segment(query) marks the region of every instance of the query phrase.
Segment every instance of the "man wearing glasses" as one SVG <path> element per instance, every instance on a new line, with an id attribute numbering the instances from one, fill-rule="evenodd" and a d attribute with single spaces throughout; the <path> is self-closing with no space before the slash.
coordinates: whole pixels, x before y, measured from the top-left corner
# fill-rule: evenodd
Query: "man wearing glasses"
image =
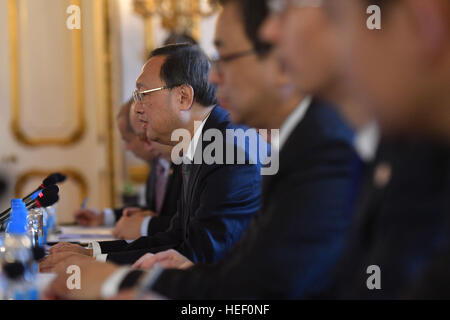
<path id="1" fill-rule="evenodd" d="M 149 139 L 163 144 L 175 146 L 179 141 L 172 138 L 172 133 L 178 129 L 183 129 L 191 134 L 188 151 L 183 154 L 182 176 L 183 184 L 177 212 L 171 222 L 169 229 L 148 237 L 142 237 L 129 244 L 125 241 L 93 243 L 92 249 L 85 249 L 75 245 L 60 244 L 51 249 L 51 255 L 39 266 L 43 269 L 52 269 L 55 264 L 73 252 L 87 256 L 94 256 L 98 260 L 106 260 L 120 264 L 131 264 L 147 252 L 156 252 L 169 249 L 175 249 L 195 262 L 211 263 L 221 258 L 241 237 L 254 213 L 258 211 L 260 206 L 261 178 L 260 167 L 251 151 L 246 149 L 235 139 L 231 143 L 234 148 L 234 156 L 245 154 L 245 163 L 225 163 L 230 141 L 224 139 L 220 146 L 223 151 L 223 158 L 211 164 L 205 162 L 197 163 L 196 159 L 213 141 L 202 141 L 202 135 L 210 129 L 218 130 L 225 138 L 227 129 L 233 130 L 238 128 L 230 123 L 227 112 L 216 105 L 215 88 L 208 80 L 210 63 L 205 54 L 197 46 L 183 44 L 164 47 L 154 50 L 137 81 L 137 89 L 134 93 L 136 111 Z"/>

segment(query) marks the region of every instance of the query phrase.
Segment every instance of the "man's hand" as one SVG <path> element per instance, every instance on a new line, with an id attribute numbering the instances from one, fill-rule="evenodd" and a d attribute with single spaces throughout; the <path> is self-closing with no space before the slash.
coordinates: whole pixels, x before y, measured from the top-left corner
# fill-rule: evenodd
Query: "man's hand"
<path id="1" fill-rule="evenodd" d="M 56 278 L 44 292 L 44 297 L 47 299 L 101 299 L 101 288 L 106 279 L 119 269 L 119 266 L 109 263 L 98 262 L 97 260 L 87 258 L 79 259 L 75 256 L 67 258 L 64 264 L 58 264 L 56 268 L 54 269 L 58 274 Z M 81 284 L 80 289 L 69 289 L 67 286 L 67 281 L 71 274 L 66 274 L 67 267 L 71 265 L 76 265 L 80 268 Z"/>
<path id="2" fill-rule="evenodd" d="M 132 267 L 135 268 L 147 270 L 153 267 L 157 263 L 162 267 L 166 269 L 186 269 L 194 265 L 191 261 L 181 254 L 175 250 L 171 249 L 169 250 L 163 251 L 155 254 L 147 253 L 134 263 Z"/>
<path id="3" fill-rule="evenodd" d="M 93 251 L 94 250 L 85 248 L 77 244 L 73 244 L 65 242 L 61 242 L 51 247 L 49 251 L 51 255 L 52 254 L 63 252 L 70 252 L 88 256 L 92 257 L 93 255 Z"/>
<path id="4" fill-rule="evenodd" d="M 95 210 L 91 209 L 80 209 L 76 211 L 75 211 L 74 215 L 77 223 L 83 226 L 100 226 L 104 224 L 104 214 L 103 212 L 97 213 Z"/>
<path id="5" fill-rule="evenodd" d="M 135 214 L 130 216 L 123 215 L 116 225 L 112 233 L 116 238 L 126 240 L 134 240 L 141 237 L 141 227 L 144 217 L 139 214 Z"/>
<path id="6" fill-rule="evenodd" d="M 72 264 L 76 264 L 80 263 L 84 261 L 91 261 L 95 258 L 72 252 L 60 252 L 58 253 L 52 254 L 46 257 L 39 262 L 39 271 L 43 273 L 56 272 L 60 269 L 66 270 L 66 267 Z M 69 263 L 69 261 L 76 261 L 76 263 Z"/>

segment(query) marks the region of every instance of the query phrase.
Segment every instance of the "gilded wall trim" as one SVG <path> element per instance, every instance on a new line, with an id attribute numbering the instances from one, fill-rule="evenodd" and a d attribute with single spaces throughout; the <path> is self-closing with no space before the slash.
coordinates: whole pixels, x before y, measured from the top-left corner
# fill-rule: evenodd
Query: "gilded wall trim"
<path id="1" fill-rule="evenodd" d="M 104 38 L 105 84 L 107 119 L 107 131 L 108 141 L 107 143 L 108 157 L 109 194 L 111 207 L 115 207 L 116 197 L 115 169 L 114 146 L 114 130 L 115 126 L 114 119 L 113 94 L 112 83 L 112 58 L 111 35 L 112 29 L 111 23 L 112 17 L 110 9 L 110 0 L 103 0 L 104 30 Z"/>
<path id="2" fill-rule="evenodd" d="M 49 138 L 29 137 L 23 130 L 20 124 L 20 94 L 19 89 L 20 85 L 19 42 L 19 23 L 18 0 L 9 0 L 8 4 L 10 55 L 10 83 L 11 87 L 10 92 L 12 113 L 11 124 L 11 128 L 13 135 L 17 141 L 25 145 L 32 146 L 39 146 L 58 145 L 65 146 L 73 144 L 79 141 L 84 135 L 86 128 L 84 109 L 83 71 L 84 69 L 83 56 L 82 35 L 81 30 L 72 30 L 72 46 L 74 54 L 74 61 L 73 59 L 76 89 L 76 115 L 77 126 L 72 133 L 65 137 L 53 137 Z M 71 4 L 77 5 L 81 7 L 80 0 L 72 0 Z"/>
<path id="3" fill-rule="evenodd" d="M 151 168 L 147 165 L 133 165 L 128 168 L 128 175 L 131 181 L 135 183 L 141 184 L 145 184 L 147 180 L 150 173 Z"/>

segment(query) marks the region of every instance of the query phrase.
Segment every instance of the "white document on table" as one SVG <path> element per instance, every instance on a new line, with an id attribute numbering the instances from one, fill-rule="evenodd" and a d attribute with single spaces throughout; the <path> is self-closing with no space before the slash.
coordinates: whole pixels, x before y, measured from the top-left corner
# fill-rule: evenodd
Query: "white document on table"
<path id="1" fill-rule="evenodd" d="M 117 240 L 112 234 L 113 228 L 107 227 L 94 227 L 72 226 L 61 226 L 57 229 L 59 229 L 60 233 L 49 236 L 48 242 L 57 242 L 62 241 L 77 242 L 84 243 L 94 241 L 102 241 Z"/>

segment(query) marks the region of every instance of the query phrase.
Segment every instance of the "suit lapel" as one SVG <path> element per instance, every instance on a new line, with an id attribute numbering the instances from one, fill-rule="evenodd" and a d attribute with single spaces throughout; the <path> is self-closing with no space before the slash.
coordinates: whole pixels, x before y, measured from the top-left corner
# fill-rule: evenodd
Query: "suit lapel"
<path id="1" fill-rule="evenodd" d="M 206 146 L 203 143 L 202 139 L 205 131 L 211 128 L 217 128 L 221 120 L 227 117 L 227 112 L 224 110 L 216 106 L 211 112 L 203 128 L 200 140 L 195 151 L 194 160 L 194 164 L 192 164 L 192 168 L 190 171 L 188 189 L 187 187 L 186 201 L 184 204 L 184 212 L 185 226 L 187 227 L 190 217 L 192 213 L 190 209 L 194 200 L 194 197 L 202 167 L 207 165 L 203 163 L 203 151 Z M 202 159 L 200 164 L 195 164 L 195 159 Z"/>
<path id="2" fill-rule="evenodd" d="M 149 176 L 147 180 L 147 182 L 146 189 L 147 187 L 146 196 L 147 206 L 150 210 L 154 210 L 155 208 L 155 194 L 156 178 L 155 165 L 157 160 L 156 159 L 152 161 L 151 166 L 151 171 Z"/>
<path id="3" fill-rule="evenodd" d="M 175 169 L 175 165 L 171 164 L 169 171 L 168 179 L 166 189 L 160 214 L 161 216 L 164 211 L 168 205 L 168 201 L 172 201 L 174 200 L 170 197 L 174 191 L 172 190 L 174 187 L 174 177 L 177 173 Z"/>
<path id="4" fill-rule="evenodd" d="M 289 170 L 288 166 L 292 165 L 292 159 L 298 158 L 298 151 L 302 149 L 304 136 L 303 138 L 301 132 L 303 127 L 308 123 L 313 106 L 314 100 L 313 100 L 304 117 L 296 126 L 292 131 L 290 135 L 285 142 L 283 147 L 281 151 L 279 151 L 279 169 L 277 173 L 273 175 L 264 176 L 262 180 L 262 199 L 269 199 L 269 190 L 271 190 L 271 185 L 282 175 L 285 170 Z"/>

